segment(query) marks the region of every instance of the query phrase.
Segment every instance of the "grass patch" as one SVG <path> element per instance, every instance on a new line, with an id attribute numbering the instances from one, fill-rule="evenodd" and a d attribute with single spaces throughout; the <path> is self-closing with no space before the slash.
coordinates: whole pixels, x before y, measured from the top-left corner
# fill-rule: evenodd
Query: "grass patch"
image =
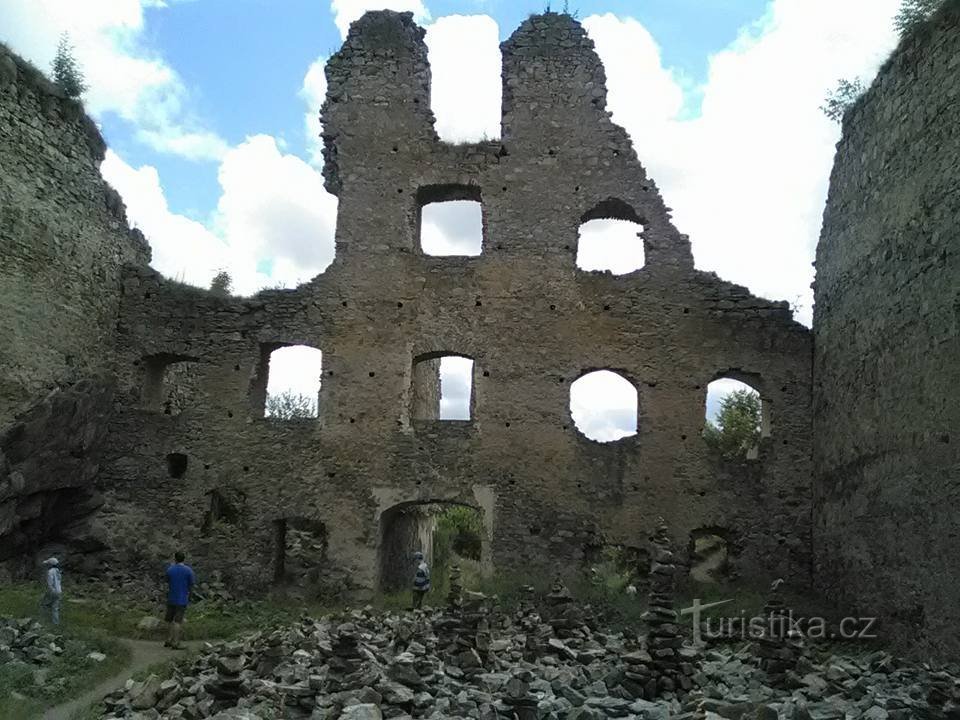
<path id="1" fill-rule="evenodd" d="M 295 622 L 303 612 L 323 614 L 342 608 L 320 602 L 306 602 L 281 596 L 252 601 L 204 601 L 191 604 L 188 609 L 183 629 L 183 640 L 211 640 L 228 638 L 243 632 Z M 142 630 L 138 625 L 145 617 L 155 617 L 162 621 L 165 607 L 159 603 L 153 604 L 134 601 L 119 595 L 95 598 L 75 595 L 67 586 L 61 608 L 61 626 L 64 632 L 77 636 L 100 636 L 104 634 L 124 638 L 154 640 L 164 637 L 165 625 L 155 630 Z M 37 584 L 22 583 L 0 588 L 0 616 L 15 617 L 38 617 L 41 590 Z"/>

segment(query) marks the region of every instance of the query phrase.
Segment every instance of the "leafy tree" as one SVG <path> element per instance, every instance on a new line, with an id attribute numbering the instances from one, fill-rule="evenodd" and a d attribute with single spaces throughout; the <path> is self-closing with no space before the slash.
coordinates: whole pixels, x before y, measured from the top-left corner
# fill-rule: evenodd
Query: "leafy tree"
<path id="1" fill-rule="evenodd" d="M 903 0 L 900 8 L 894 19 L 894 25 L 898 33 L 903 36 L 915 27 L 924 22 L 933 14 L 942 3 L 942 0 Z"/>
<path id="2" fill-rule="evenodd" d="M 445 509 L 437 515 L 437 522 L 433 537 L 433 562 L 435 574 L 443 572 L 455 557 L 471 559 L 477 561 L 481 559 L 482 540 L 484 531 L 481 515 L 476 509 L 464 506 L 453 506 Z"/>
<path id="3" fill-rule="evenodd" d="M 281 420 L 291 420 L 317 418 L 317 399 L 289 391 L 283 392 L 266 396 L 265 416 Z"/>
<path id="4" fill-rule="evenodd" d="M 720 409 L 715 423 L 708 420 L 704 428 L 703 436 L 708 445 L 716 450 L 725 458 L 731 460 L 744 459 L 750 450 L 758 446 L 761 438 L 761 401 L 758 394 L 751 390 L 737 390 L 725 396 L 721 401 Z"/>
<path id="5" fill-rule="evenodd" d="M 231 294 L 232 288 L 232 279 L 229 273 L 221 269 L 214 277 L 211 282 L 210 289 L 211 292 L 218 295 L 227 296 Z"/>
<path id="6" fill-rule="evenodd" d="M 829 93 L 820 109 L 827 117 L 836 122 L 840 123 L 847 111 L 865 91 L 865 87 L 858 77 L 852 82 L 845 79 L 840 79 L 836 87 Z"/>
<path id="7" fill-rule="evenodd" d="M 61 35 L 56 53 L 52 63 L 53 80 L 64 92 L 70 98 L 79 99 L 87 89 L 83 72 L 74 56 L 74 50 L 69 40 L 69 34 L 65 32 Z"/>

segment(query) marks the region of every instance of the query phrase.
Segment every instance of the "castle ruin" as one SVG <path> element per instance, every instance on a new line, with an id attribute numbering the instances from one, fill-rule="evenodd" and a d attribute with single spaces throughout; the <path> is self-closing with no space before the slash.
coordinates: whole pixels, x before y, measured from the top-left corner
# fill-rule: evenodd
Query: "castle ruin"
<path id="1" fill-rule="evenodd" d="M 503 44 L 502 136 L 496 141 L 455 145 L 440 142 L 433 124 L 425 34 L 408 13 L 373 12 L 354 23 L 343 46 L 327 63 L 328 94 L 322 110 L 326 188 L 339 198 L 335 261 L 324 273 L 294 290 L 269 290 L 250 298 L 225 297 L 165 279 L 148 267 L 149 246 L 126 222 L 123 203 L 99 176 L 104 143 L 80 107 L 12 53 L 0 53 L 0 561 L 11 576 L 25 571 L 43 546 L 62 544 L 77 568 L 157 562 L 177 545 L 235 585 L 261 591 L 281 575 L 290 534 L 314 534 L 359 594 L 385 585 L 391 560 L 410 550 L 427 518 L 418 508 L 443 503 L 475 507 L 484 519 L 484 568 L 506 573 L 572 573 L 604 545 L 644 547 L 661 515 L 681 548 L 704 532 L 722 537 L 740 578 L 819 588 L 862 610 L 878 609 L 896 625 L 930 628 L 930 643 L 953 652 L 957 640 L 932 635 L 955 617 L 960 584 L 949 572 L 957 524 L 950 516 L 960 477 L 954 432 L 960 391 L 957 308 L 960 135 L 947 117 L 960 97 L 960 6 L 952 2 L 921 33 L 903 45 L 848 121 L 835 168 L 818 259 L 816 333 L 793 321 L 789 308 L 694 268 L 689 239 L 680 233 L 622 129 L 609 119 L 603 67 L 581 25 L 565 14 L 532 15 Z M 707 385 L 722 376 L 744 380 L 761 393 L 764 433 L 755 458 L 733 463 L 710 450 L 701 438 Z M 590 441 L 575 429 L 569 410 L 570 384 L 596 369 L 610 369 L 630 381 L 638 395 L 637 434 L 608 444 Z M 322 380 L 316 421 L 281 421 L 264 416 L 270 354 L 292 344 L 322 350 Z M 578 226 L 601 217 L 641 224 L 646 265 L 626 275 L 582 271 L 575 264 Z M 449 199 L 481 202 L 484 241 L 477 257 L 432 257 L 420 249 L 420 218 L 424 206 Z M 439 357 L 472 359 L 470 420 L 441 420 L 436 413 Z M 901 118 L 920 104 L 910 135 L 930 144 L 901 140 Z"/>

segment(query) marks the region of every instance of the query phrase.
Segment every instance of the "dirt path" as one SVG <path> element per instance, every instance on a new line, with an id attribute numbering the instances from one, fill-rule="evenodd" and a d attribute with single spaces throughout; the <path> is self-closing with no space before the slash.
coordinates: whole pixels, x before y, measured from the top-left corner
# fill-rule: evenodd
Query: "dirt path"
<path id="1" fill-rule="evenodd" d="M 177 651 L 166 648 L 158 641 L 119 639 L 119 641 L 129 649 L 131 654 L 129 663 L 121 672 L 105 680 L 78 698 L 47 710 L 43 716 L 43 720 L 69 720 L 74 714 L 96 702 L 115 690 L 123 686 L 131 676 L 151 666 L 183 655 L 183 651 Z M 183 643 L 187 649 L 196 649 L 203 645 L 202 641 Z"/>

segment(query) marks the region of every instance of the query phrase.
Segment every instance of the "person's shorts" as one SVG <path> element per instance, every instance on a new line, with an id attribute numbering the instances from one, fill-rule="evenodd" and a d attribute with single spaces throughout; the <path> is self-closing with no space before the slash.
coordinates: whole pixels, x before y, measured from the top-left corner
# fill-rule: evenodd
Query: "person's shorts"
<path id="1" fill-rule="evenodd" d="M 175 605 L 167 603 L 165 621 L 179 623 L 183 622 L 186 609 L 186 605 Z"/>

